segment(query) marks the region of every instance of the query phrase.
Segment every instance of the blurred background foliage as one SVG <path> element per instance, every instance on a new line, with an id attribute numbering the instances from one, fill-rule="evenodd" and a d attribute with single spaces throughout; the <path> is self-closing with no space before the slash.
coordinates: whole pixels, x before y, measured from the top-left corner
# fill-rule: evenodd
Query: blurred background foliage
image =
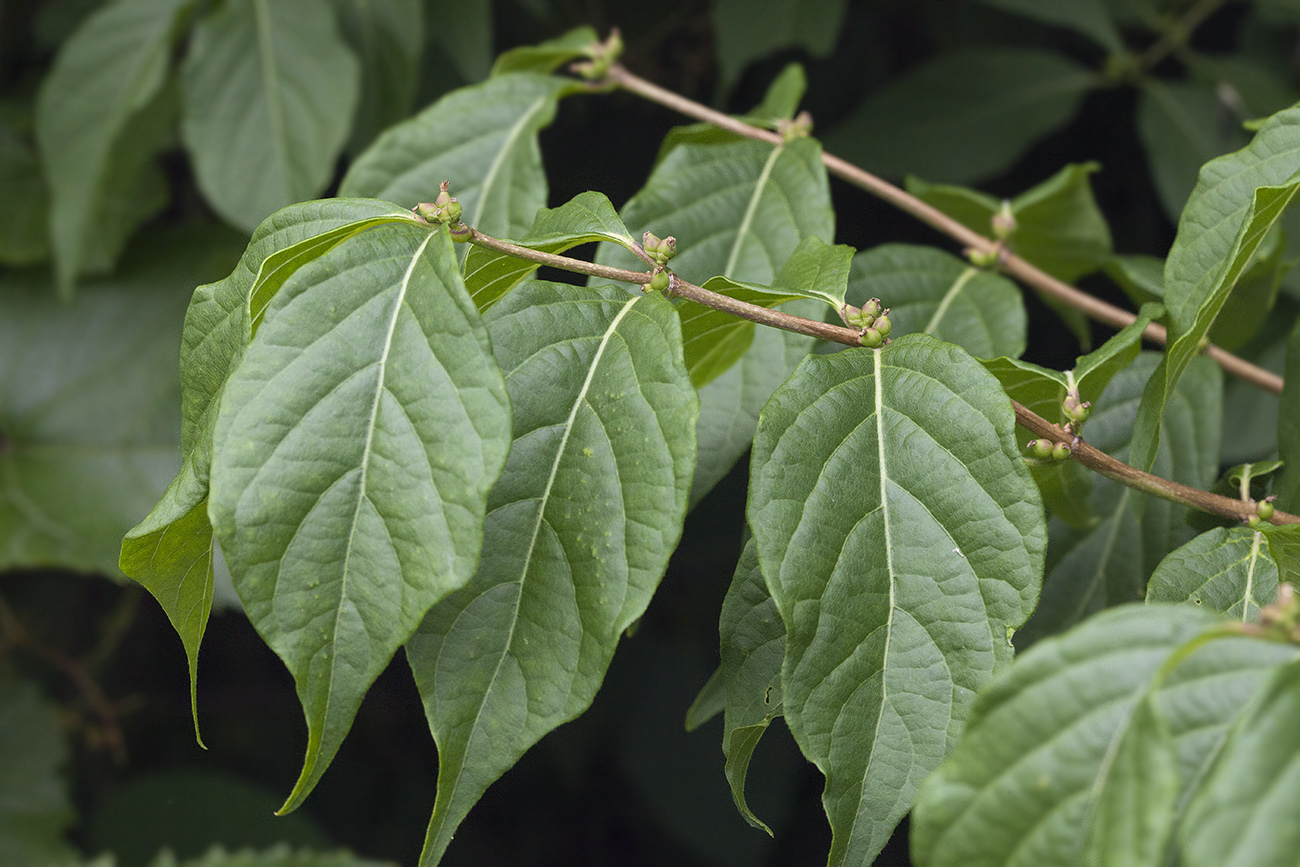
<path id="1" fill-rule="evenodd" d="M 281 820 L 270 815 L 296 774 L 305 733 L 290 679 L 222 588 L 203 649 L 198 701 L 208 752 L 193 743 L 184 655 L 161 610 L 116 570 L 121 535 L 147 512 L 179 464 L 179 326 L 192 289 L 230 270 L 252 228 L 278 206 L 332 192 L 347 165 L 379 132 L 453 88 L 485 78 L 497 52 L 555 37 L 579 25 L 622 28 L 628 68 L 665 87 L 736 113 L 751 109 L 788 64 L 801 63 L 809 80 L 805 102 L 828 149 L 979 223 L 1001 198 L 1013 199 L 1075 163 L 1071 192 L 1094 219 L 1074 242 L 1081 254 L 1057 265 L 1091 292 L 1129 306 L 1160 294 L 1160 263 L 1200 164 L 1247 141 L 1249 124 L 1300 97 L 1300 0 L 662 0 L 654 4 L 588 0 L 116 0 L 0 0 L 0 864 L 339 865 L 370 858 L 409 864 L 418 853 L 434 790 L 436 755 L 401 655 L 371 691 L 333 768 L 302 811 Z M 741 547 L 745 470 L 741 465 L 695 509 L 656 602 L 617 658 L 591 712 L 547 738 L 490 791 L 462 828 L 446 864 L 815 865 L 828 847 L 817 778 L 779 725 L 765 741 L 749 777 L 750 805 L 775 829 L 774 841 L 748 827 L 731 805 L 714 727 L 686 734 L 684 712 L 717 661 L 717 614 Z M 562 100 L 557 121 L 540 135 L 553 207 L 590 188 L 622 205 L 646 179 L 667 130 L 682 120 L 626 94 Z M 1291 220 L 1252 272 L 1253 321 L 1226 315 L 1215 339 L 1278 371 L 1300 284 L 1290 269 L 1300 232 Z M 267 98 L 246 80 L 251 14 L 282 16 L 283 57 L 321 120 L 268 137 L 256 122 Z M 835 184 L 839 241 L 864 249 L 895 241 L 953 246 L 858 190 Z M 1277 399 L 1233 383 L 1227 389 L 1224 464 L 1267 457 L 1273 442 Z M 1050 366 L 1070 362 L 1094 329 L 1030 299 L 1029 360 Z M 879 863 L 907 864 L 904 824 Z"/>

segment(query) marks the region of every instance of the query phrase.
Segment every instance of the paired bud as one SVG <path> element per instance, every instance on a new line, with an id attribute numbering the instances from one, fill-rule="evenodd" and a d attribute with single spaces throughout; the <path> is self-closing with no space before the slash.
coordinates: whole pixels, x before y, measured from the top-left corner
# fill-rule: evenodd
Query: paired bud
<path id="1" fill-rule="evenodd" d="M 662 268 L 676 253 L 676 240 L 673 235 L 662 239 L 648 231 L 644 233 L 642 246 L 646 253 Z"/>
<path id="2" fill-rule="evenodd" d="M 1080 401 L 1077 392 L 1072 390 L 1065 398 L 1062 405 L 1062 411 L 1070 421 L 1080 425 L 1088 419 L 1091 413 L 1091 402 Z"/>
<path id="3" fill-rule="evenodd" d="M 1049 439 L 1033 439 L 1026 444 L 1026 451 L 1029 457 L 1042 461 L 1058 462 L 1068 459 L 1072 453 L 1072 448 L 1070 444 L 1065 442 L 1055 442 Z"/>
<path id="4" fill-rule="evenodd" d="M 878 348 L 884 343 L 885 337 L 874 327 L 868 326 L 863 329 L 860 336 L 861 345 L 868 348 Z"/>
<path id="5" fill-rule="evenodd" d="M 666 293 L 670 291 L 671 287 L 671 280 L 672 272 L 661 267 L 654 271 L 651 281 L 646 286 L 646 291 L 657 291 Z"/>
<path id="6" fill-rule="evenodd" d="M 1272 495 L 1255 503 L 1255 513 L 1247 518 L 1247 525 L 1253 529 L 1270 520 L 1275 513 L 1275 508 L 1274 501 L 1277 495 Z"/>

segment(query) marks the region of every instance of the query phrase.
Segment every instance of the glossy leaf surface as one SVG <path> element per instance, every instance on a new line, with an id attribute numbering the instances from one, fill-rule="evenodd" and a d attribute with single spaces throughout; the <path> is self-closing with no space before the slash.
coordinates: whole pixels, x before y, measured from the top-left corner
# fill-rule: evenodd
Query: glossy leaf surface
<path id="1" fill-rule="evenodd" d="M 831 864 L 869 863 L 910 806 L 917 786 L 953 746 L 977 690 L 1012 657 L 1008 634 L 1027 618 L 1037 599 L 1045 539 L 1041 501 L 1015 444 L 1011 409 L 995 379 L 960 349 L 923 335 L 909 335 L 880 350 L 857 350 L 807 358 L 764 408 L 754 446 L 748 514 L 764 576 L 788 631 L 782 679 L 785 717 L 802 749 L 827 777 L 823 800 L 832 828 Z"/>
<path id="2" fill-rule="evenodd" d="M 439 750 L 438 793 L 420 863 L 437 863 L 465 815 L 488 787 L 543 735 L 586 710 L 599 687 L 620 636 L 645 610 L 680 535 L 694 459 L 695 394 L 681 360 L 679 327 L 672 307 L 658 294 L 634 296 L 615 286 L 587 289 L 560 284 L 528 283 L 490 309 L 487 321 L 514 407 L 514 440 L 505 470 L 491 493 L 480 568 L 468 585 L 434 607 L 406 648 Z"/>
<path id="3" fill-rule="evenodd" d="M 478 561 L 487 491 L 503 465 L 509 440 L 509 409 L 501 374 L 491 356 L 488 335 L 462 285 L 446 230 L 391 224 L 350 238 L 292 274 L 272 302 L 265 320 L 224 390 L 216 426 L 209 512 L 248 617 L 293 674 L 308 724 L 308 750 L 300 778 L 282 810 L 296 807 L 319 779 L 346 734 L 363 694 L 434 603 L 469 580 Z"/>
<path id="4" fill-rule="evenodd" d="M 182 71 L 184 94 L 182 137 L 193 160 L 197 180 L 208 202 L 231 224 L 250 231 L 275 210 L 317 196 L 331 179 L 335 162 L 346 141 L 360 90 L 360 70 L 356 57 L 339 34 L 331 4 L 310 0 L 231 0 L 198 22 Z"/>

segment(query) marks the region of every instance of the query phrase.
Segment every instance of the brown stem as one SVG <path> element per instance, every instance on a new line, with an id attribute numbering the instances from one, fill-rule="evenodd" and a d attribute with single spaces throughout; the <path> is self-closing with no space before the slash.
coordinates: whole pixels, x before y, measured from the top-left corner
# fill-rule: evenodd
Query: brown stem
<path id="1" fill-rule="evenodd" d="M 982 253 L 999 254 L 1002 270 L 1042 293 L 1072 307 L 1101 322 L 1121 329 L 1137 319 L 1134 313 L 1096 298 L 1048 274 L 904 190 L 832 154 L 823 152 L 823 161 L 829 172 L 908 213 L 964 245 Z M 778 144 L 783 140 L 777 133 L 750 125 L 660 87 L 635 75 L 619 64 L 612 64 L 606 80 L 671 109 L 747 138 Z M 1204 351 L 1226 370 L 1264 389 L 1281 394 L 1283 381 L 1281 377 L 1211 344 Z M 1144 337 L 1162 346 L 1168 341 L 1164 326 L 1152 323 L 1144 331 Z"/>

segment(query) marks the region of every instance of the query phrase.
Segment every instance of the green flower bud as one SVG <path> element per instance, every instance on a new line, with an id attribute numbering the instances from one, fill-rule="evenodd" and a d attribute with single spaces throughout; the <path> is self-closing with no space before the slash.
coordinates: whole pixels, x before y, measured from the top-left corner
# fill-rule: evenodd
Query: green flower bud
<path id="1" fill-rule="evenodd" d="M 1087 420 L 1091 412 L 1091 402 L 1081 402 L 1076 393 L 1072 392 L 1066 396 L 1062 405 L 1062 409 L 1065 415 L 1073 422 L 1082 423 Z"/>
<path id="2" fill-rule="evenodd" d="M 451 239 L 455 242 L 465 242 L 470 240 L 473 234 L 471 228 L 467 225 L 457 220 L 457 221 L 447 224 L 448 226 Z"/>
<path id="3" fill-rule="evenodd" d="M 1273 516 L 1275 512 L 1274 497 L 1269 497 L 1256 503 L 1255 508 L 1255 512 L 1259 519 L 1263 521 L 1269 521 Z"/>
<path id="4" fill-rule="evenodd" d="M 967 259 L 976 267 L 984 269 L 990 269 L 994 268 L 998 265 L 999 257 L 999 253 L 995 250 L 983 251 L 972 248 L 968 248 L 965 252 Z"/>
<path id="5" fill-rule="evenodd" d="M 860 329 L 872 326 L 875 321 L 874 316 L 866 313 L 863 309 L 853 305 L 845 304 L 840 309 L 841 317 L 849 327 L 855 327 Z"/>
<path id="6" fill-rule="evenodd" d="M 876 330 L 880 333 L 882 337 L 888 337 L 892 330 L 892 324 L 888 316 L 882 314 L 875 319 L 874 326 Z"/>
<path id="7" fill-rule="evenodd" d="M 1056 461 L 1061 461 L 1070 457 L 1072 450 L 1070 444 L 1063 442 L 1058 442 L 1053 445 L 1051 452 L 1051 458 Z"/>
<path id="8" fill-rule="evenodd" d="M 860 337 L 861 345 L 868 348 L 878 348 L 884 343 L 884 337 L 875 327 L 866 327 L 863 331 Z"/>
<path id="9" fill-rule="evenodd" d="M 1251 514 L 1246 521 L 1248 527 L 1255 529 L 1259 527 L 1263 522 L 1263 521 L 1258 514 Z"/>
<path id="10" fill-rule="evenodd" d="M 1031 456 L 1040 459 L 1046 459 L 1051 458 L 1053 442 L 1046 439 L 1036 439 L 1028 441 L 1026 448 Z"/>
<path id="11" fill-rule="evenodd" d="M 669 292 L 671 285 L 671 272 L 665 269 L 658 269 L 653 275 L 652 279 L 647 285 L 646 291 L 650 291 Z"/>
<path id="12" fill-rule="evenodd" d="M 882 307 L 880 299 L 876 298 L 872 298 L 862 306 L 862 313 L 873 318 L 882 315 Z"/>
<path id="13" fill-rule="evenodd" d="M 415 214 L 428 223 L 436 223 L 440 221 L 439 218 L 441 210 L 435 203 L 419 203 L 413 210 Z"/>
<path id="14" fill-rule="evenodd" d="M 1001 241 L 1008 241 L 1017 228 L 1017 222 L 1011 208 L 1011 203 L 1007 200 L 1003 200 L 1000 211 L 991 218 L 991 226 L 994 237 Z"/>

